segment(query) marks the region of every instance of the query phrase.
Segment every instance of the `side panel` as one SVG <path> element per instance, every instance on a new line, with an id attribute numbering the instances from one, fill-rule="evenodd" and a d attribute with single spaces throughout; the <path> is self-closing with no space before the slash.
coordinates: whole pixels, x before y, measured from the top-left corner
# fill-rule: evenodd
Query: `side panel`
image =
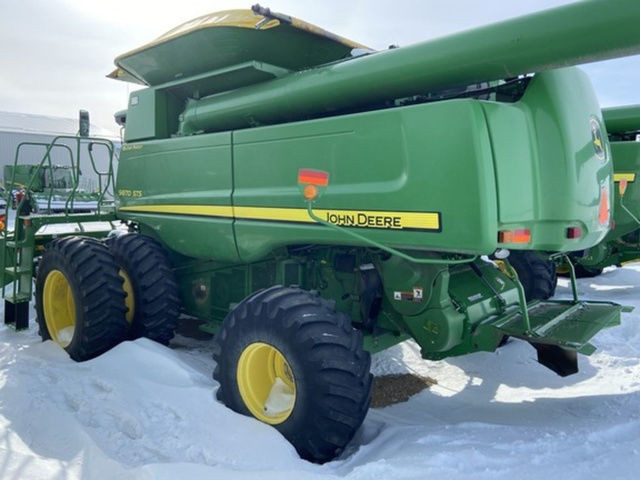
<path id="1" fill-rule="evenodd" d="M 497 222 L 495 180 L 488 134 L 481 106 L 476 100 L 454 100 L 282 125 L 242 130 L 234 133 L 234 205 L 236 217 L 235 231 L 241 258 L 247 262 L 259 259 L 278 246 L 303 243 L 350 244 L 353 238 L 310 222 L 297 182 L 299 168 L 319 169 L 330 173 L 329 187 L 315 205 L 316 211 L 333 223 L 357 227 L 370 238 L 400 248 L 462 252 L 489 253 L 495 248 Z M 400 228 L 410 213 L 435 215 L 426 220 Z M 400 219 L 395 223 L 386 224 L 385 217 Z"/>
<path id="2" fill-rule="evenodd" d="M 519 248 L 558 251 L 572 251 L 588 248 L 599 242 L 608 233 L 610 214 L 602 224 L 599 217 L 601 208 L 611 209 L 613 184 L 612 161 L 597 99 L 587 76 L 577 68 L 567 68 L 537 74 L 531 81 L 522 99 L 514 104 L 483 103 L 486 114 L 494 151 L 501 230 L 531 228 L 531 244 L 506 244 L 507 248 Z M 579 227 L 583 233 L 580 238 L 567 238 L 567 227 Z"/>
<path id="3" fill-rule="evenodd" d="M 231 133 L 214 134 L 128 144 L 122 148 L 116 185 L 119 218 L 136 221 L 149 228 L 170 248 L 186 256 L 224 261 L 239 261 L 233 233 L 231 200 L 232 184 Z"/>

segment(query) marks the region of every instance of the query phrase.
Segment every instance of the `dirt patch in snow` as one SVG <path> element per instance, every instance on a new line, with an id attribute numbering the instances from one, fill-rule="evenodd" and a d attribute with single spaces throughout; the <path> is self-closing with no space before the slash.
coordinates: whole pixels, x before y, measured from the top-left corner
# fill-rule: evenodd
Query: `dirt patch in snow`
<path id="1" fill-rule="evenodd" d="M 400 374 L 386 375 L 373 378 L 371 408 L 379 408 L 407 401 L 411 397 L 425 389 L 437 384 L 437 381 L 428 377 L 424 377 L 410 373 Z"/>

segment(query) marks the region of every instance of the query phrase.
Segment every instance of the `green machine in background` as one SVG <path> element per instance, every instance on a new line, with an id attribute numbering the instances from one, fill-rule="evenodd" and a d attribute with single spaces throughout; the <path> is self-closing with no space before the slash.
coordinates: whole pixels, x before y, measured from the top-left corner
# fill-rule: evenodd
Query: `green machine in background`
<path id="1" fill-rule="evenodd" d="M 640 181 L 640 105 L 603 109 L 603 116 L 610 141 L 616 186 L 614 200 L 614 226 L 602 242 L 591 248 L 583 255 L 575 258 L 577 276 L 598 276 L 606 266 L 618 265 L 640 259 Z"/>
<path id="2" fill-rule="evenodd" d="M 580 252 L 600 243 L 610 231 L 614 184 L 611 154 L 599 106 L 587 76 L 573 65 L 640 53 L 640 9 L 634 0 L 609 0 L 578 3 L 411 46 L 377 52 L 289 16 L 260 8 L 219 12 L 185 23 L 149 44 L 118 57 L 112 77 L 145 85 L 130 95 L 128 109 L 115 115 L 126 131 L 117 173 L 115 209 L 100 206 L 93 219 L 107 222 L 103 230 L 77 235 L 91 215 L 34 215 L 17 217 L 14 229 L 4 231 L 5 322 L 24 322 L 37 258 L 35 301 L 41 335 L 58 343 L 77 361 L 93 358 L 124 339 L 144 336 L 167 344 L 181 314 L 215 336 L 217 398 L 236 411 L 275 426 L 309 461 L 324 462 L 340 454 L 358 429 L 368 409 L 371 388 L 370 355 L 412 337 L 421 346 L 423 358 L 436 359 L 496 349 L 505 334 L 524 339 L 536 348 L 539 361 L 562 376 L 577 372 L 577 354 L 594 352 L 590 339 L 603 328 L 618 324 L 624 307 L 610 302 L 542 301 L 526 303 L 524 291 L 507 259 L 503 271 L 480 257 L 493 254 L 504 259 L 508 251 Z M 53 223 L 73 225 L 66 233 L 44 234 L 42 227 Z M 128 226 L 126 234 L 109 227 L 116 219 Z"/>
<path id="3" fill-rule="evenodd" d="M 72 212 L 88 212 L 96 209 L 100 195 L 96 192 L 89 192 L 83 189 L 74 187 L 78 182 L 74 177 L 74 168 L 69 166 L 55 165 L 45 165 L 41 167 L 36 164 L 20 164 L 15 167 L 11 165 L 5 165 L 3 169 L 4 184 L 8 193 L 22 191 L 32 178 L 34 179 L 29 192 L 33 209 L 40 212 L 61 212 L 66 209 Z"/>

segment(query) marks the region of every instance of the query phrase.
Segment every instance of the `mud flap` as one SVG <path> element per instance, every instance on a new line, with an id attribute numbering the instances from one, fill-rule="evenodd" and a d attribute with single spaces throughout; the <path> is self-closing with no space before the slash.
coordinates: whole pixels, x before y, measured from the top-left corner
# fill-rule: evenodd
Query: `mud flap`
<path id="1" fill-rule="evenodd" d="M 555 345 L 542 344 L 530 342 L 533 347 L 537 350 L 538 362 L 553 371 L 561 377 L 569 376 L 578 372 L 578 368 L 577 351 Z"/>
<path id="2" fill-rule="evenodd" d="M 601 330 L 608 327 L 619 325 L 621 312 L 634 309 L 609 302 L 563 301 L 547 300 L 528 303 L 529 326 L 519 311 L 502 317 L 491 322 L 492 326 L 504 334 L 528 341 L 536 349 L 539 362 L 562 377 L 578 372 L 577 353 L 591 355 L 596 349 L 589 341 Z"/>

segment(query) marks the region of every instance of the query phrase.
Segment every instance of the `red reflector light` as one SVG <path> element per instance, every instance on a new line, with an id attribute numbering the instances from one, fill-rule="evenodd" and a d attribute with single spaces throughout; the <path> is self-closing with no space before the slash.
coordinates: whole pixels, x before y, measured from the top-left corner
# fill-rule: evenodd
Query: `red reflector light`
<path id="1" fill-rule="evenodd" d="M 530 229 L 515 229 L 517 230 L 498 231 L 498 243 L 530 243 L 531 239 L 531 233 Z"/>
<path id="2" fill-rule="evenodd" d="M 567 229 L 567 238 L 569 239 L 573 239 L 580 238 L 582 235 L 582 231 L 580 227 L 570 227 L 568 228 Z"/>
<path id="3" fill-rule="evenodd" d="M 327 172 L 315 170 L 307 169 L 300 169 L 298 173 L 298 183 L 301 184 L 315 185 L 324 187 L 328 186 L 329 175 Z"/>

